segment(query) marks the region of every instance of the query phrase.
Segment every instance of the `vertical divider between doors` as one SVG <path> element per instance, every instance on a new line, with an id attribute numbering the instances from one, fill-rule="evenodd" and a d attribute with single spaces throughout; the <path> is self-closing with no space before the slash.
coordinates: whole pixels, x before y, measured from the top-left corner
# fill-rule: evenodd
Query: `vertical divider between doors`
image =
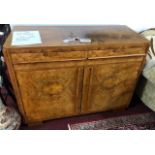
<path id="1" fill-rule="evenodd" d="M 92 71 L 93 71 L 92 67 L 85 67 L 84 70 L 84 74 L 83 78 L 84 76 L 83 83 L 82 97 L 82 101 L 81 105 L 82 104 L 81 108 L 81 112 L 88 112 L 89 108 L 90 104 L 89 106 L 89 101 L 91 90 L 92 75 Z"/>
<path id="2" fill-rule="evenodd" d="M 75 105 L 76 110 L 75 111 L 79 114 L 81 110 L 82 98 L 83 83 L 84 69 L 83 67 L 81 68 L 82 67 L 78 68 L 77 73 L 77 80 L 76 95 L 76 107 Z"/>
<path id="3" fill-rule="evenodd" d="M 92 67 L 90 68 L 89 69 L 89 83 L 88 90 L 87 103 L 87 108 L 90 109 L 91 107 L 91 94 L 92 84 L 92 80 L 93 76 L 92 78 L 93 74 L 93 67 Z"/>

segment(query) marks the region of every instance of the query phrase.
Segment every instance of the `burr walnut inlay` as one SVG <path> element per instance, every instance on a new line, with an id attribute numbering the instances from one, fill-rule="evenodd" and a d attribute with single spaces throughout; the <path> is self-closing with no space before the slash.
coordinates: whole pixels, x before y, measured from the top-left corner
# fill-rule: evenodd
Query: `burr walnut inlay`
<path id="1" fill-rule="evenodd" d="M 139 76 L 142 70 L 145 60 L 146 53 L 149 45 L 148 41 L 127 27 L 125 26 L 112 26 L 75 26 L 29 27 L 30 26 L 15 27 L 13 31 L 38 30 L 40 34 L 42 42 L 41 44 L 32 45 L 14 46 L 11 45 L 12 37 L 12 32 L 6 41 L 4 47 L 4 54 L 10 77 L 16 97 L 19 109 L 26 123 L 30 124 L 45 121 L 45 120 L 71 116 L 96 112 L 126 108 L 129 104 L 132 96 Z M 71 42 L 64 42 L 65 39 L 70 37 L 70 34 L 79 39 Z"/>

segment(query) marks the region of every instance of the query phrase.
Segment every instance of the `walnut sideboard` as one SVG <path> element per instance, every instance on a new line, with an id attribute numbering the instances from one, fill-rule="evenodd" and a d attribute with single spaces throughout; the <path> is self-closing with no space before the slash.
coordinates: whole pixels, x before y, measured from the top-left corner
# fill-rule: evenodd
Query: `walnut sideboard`
<path id="1" fill-rule="evenodd" d="M 83 114 L 105 111 L 128 107 L 131 99 L 139 76 L 144 65 L 147 50 L 149 46 L 149 42 L 141 36 L 126 26 L 115 25 L 111 25 L 107 26 L 54 26 L 50 27 L 48 26 L 28 27 L 30 26 L 15 27 L 13 31 L 39 31 L 42 43 L 33 45 L 12 46 L 12 32 L 6 41 L 4 47 L 4 55 L 7 66 L 16 97 L 19 109 L 24 119 L 25 123 L 29 124 L 33 123 L 42 122 L 46 120 Z M 72 41 L 68 42 L 64 42 L 65 39 L 76 38 Z"/>

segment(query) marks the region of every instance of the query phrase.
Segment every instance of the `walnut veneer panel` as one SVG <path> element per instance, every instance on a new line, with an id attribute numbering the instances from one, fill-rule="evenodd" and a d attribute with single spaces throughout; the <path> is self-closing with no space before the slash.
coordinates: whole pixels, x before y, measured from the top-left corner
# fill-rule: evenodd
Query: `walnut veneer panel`
<path id="1" fill-rule="evenodd" d="M 80 113 L 79 112 L 79 111 L 81 95 L 80 91 L 82 83 L 81 79 L 82 75 L 83 72 L 82 72 L 81 68 L 69 68 L 65 69 L 50 69 L 33 71 L 29 70 L 17 71 L 16 73 L 23 102 L 23 105 L 26 113 L 27 119 L 30 122 L 34 122 L 42 120 L 46 120 L 51 118 L 55 118 L 72 115 Z"/>
<path id="2" fill-rule="evenodd" d="M 13 31 L 38 30 L 41 36 L 42 43 L 34 45 L 13 46 L 11 45 L 12 37 L 12 32 L 6 41 L 4 47 L 4 54 L 11 80 L 15 93 L 19 109 L 24 119 L 25 123 L 31 124 L 32 123 L 41 122 L 46 120 L 83 114 L 127 107 L 129 104 L 138 79 L 143 67 L 147 50 L 149 46 L 149 42 L 126 26 L 105 26 L 77 26 L 27 27 L 16 27 Z M 78 42 L 64 43 L 63 40 L 72 36 L 82 38 L 91 38 L 91 43 L 82 43 Z"/>
<path id="3" fill-rule="evenodd" d="M 120 48 L 121 49 L 117 48 L 119 49 L 108 49 L 98 50 L 94 50 L 88 51 L 88 59 L 96 59 L 103 58 L 118 57 L 123 57 L 128 56 L 126 57 L 133 56 L 143 56 L 145 55 L 144 50 L 143 48 Z"/>
<path id="4" fill-rule="evenodd" d="M 86 89 L 88 89 L 87 100 L 84 101 L 83 108 L 83 112 L 91 112 L 108 110 L 117 108 L 122 107 L 127 107 L 129 103 L 134 90 L 137 79 L 139 73 L 139 69 L 141 66 L 141 62 L 136 62 L 136 58 L 134 62 L 129 62 L 126 58 L 126 62 L 122 62 L 107 64 L 96 65 L 92 67 L 88 67 L 87 70 L 89 77 L 87 80 L 89 84 Z"/>
<path id="5" fill-rule="evenodd" d="M 14 65 L 15 64 L 30 63 L 43 62 L 68 61 L 76 60 L 95 59 L 103 58 L 118 57 L 141 56 L 145 56 L 144 49 L 140 48 L 128 48 L 126 49 L 112 49 L 98 50 L 80 51 L 74 51 L 66 52 L 68 51 L 63 52 L 59 52 L 47 51 L 43 50 L 39 52 L 25 52 L 17 53 L 13 53 L 12 52 L 11 57 Z"/>
<path id="6" fill-rule="evenodd" d="M 9 37 L 6 41 L 4 47 L 12 49 L 10 50 L 17 49 L 25 49 L 29 48 L 31 49 L 40 48 L 44 49 L 45 48 L 52 48 L 52 50 L 54 50 L 59 49 L 68 51 L 69 50 L 86 50 L 91 49 L 89 50 L 95 49 L 104 48 L 102 47 L 113 48 L 123 46 L 131 46 L 131 47 L 135 46 L 144 47 L 148 45 L 148 41 L 142 37 L 126 26 L 122 25 L 106 25 L 102 26 L 37 26 L 39 27 L 32 26 L 28 26 L 14 27 L 14 31 L 37 30 L 39 31 L 41 36 L 42 44 L 29 45 L 17 46 L 11 46 L 12 36 L 12 32 Z M 82 38 L 91 38 L 92 42 L 90 44 L 88 43 L 81 43 L 83 44 L 76 42 L 77 43 L 64 44 L 63 40 L 69 37 L 72 36 Z"/>
<path id="7" fill-rule="evenodd" d="M 56 52 L 44 50 L 38 50 L 38 52 L 23 52 L 23 51 L 20 53 L 12 53 L 11 56 L 12 59 L 14 64 L 23 63 L 28 63 L 45 62 L 60 61 L 79 60 L 86 59 L 86 52 L 82 51 L 74 51 L 66 52 L 68 51 L 62 52 Z"/>

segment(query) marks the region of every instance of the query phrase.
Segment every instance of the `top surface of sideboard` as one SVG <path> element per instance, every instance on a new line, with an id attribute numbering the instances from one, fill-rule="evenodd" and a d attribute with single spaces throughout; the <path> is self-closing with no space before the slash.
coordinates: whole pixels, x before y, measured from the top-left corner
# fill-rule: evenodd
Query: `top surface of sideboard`
<path id="1" fill-rule="evenodd" d="M 15 49 L 44 48 L 49 48 L 49 47 L 54 50 L 64 51 L 75 50 L 89 50 L 90 47 L 90 49 L 99 50 L 103 48 L 134 47 L 140 47 L 144 46 L 144 47 L 148 46 L 148 41 L 144 38 L 126 26 L 120 25 L 108 25 L 104 26 L 23 26 L 15 27 L 12 32 L 9 36 L 5 43 L 4 48 L 7 49 Z M 17 46 L 13 46 L 11 45 L 12 39 L 12 35 L 14 31 L 34 31 L 32 30 L 36 30 L 40 32 L 40 34 L 42 42 L 41 44 L 27 45 Z M 90 38 L 92 42 L 88 43 L 82 43 L 78 42 L 68 43 L 64 43 L 63 40 L 69 38 L 69 37 L 86 38 Z"/>

